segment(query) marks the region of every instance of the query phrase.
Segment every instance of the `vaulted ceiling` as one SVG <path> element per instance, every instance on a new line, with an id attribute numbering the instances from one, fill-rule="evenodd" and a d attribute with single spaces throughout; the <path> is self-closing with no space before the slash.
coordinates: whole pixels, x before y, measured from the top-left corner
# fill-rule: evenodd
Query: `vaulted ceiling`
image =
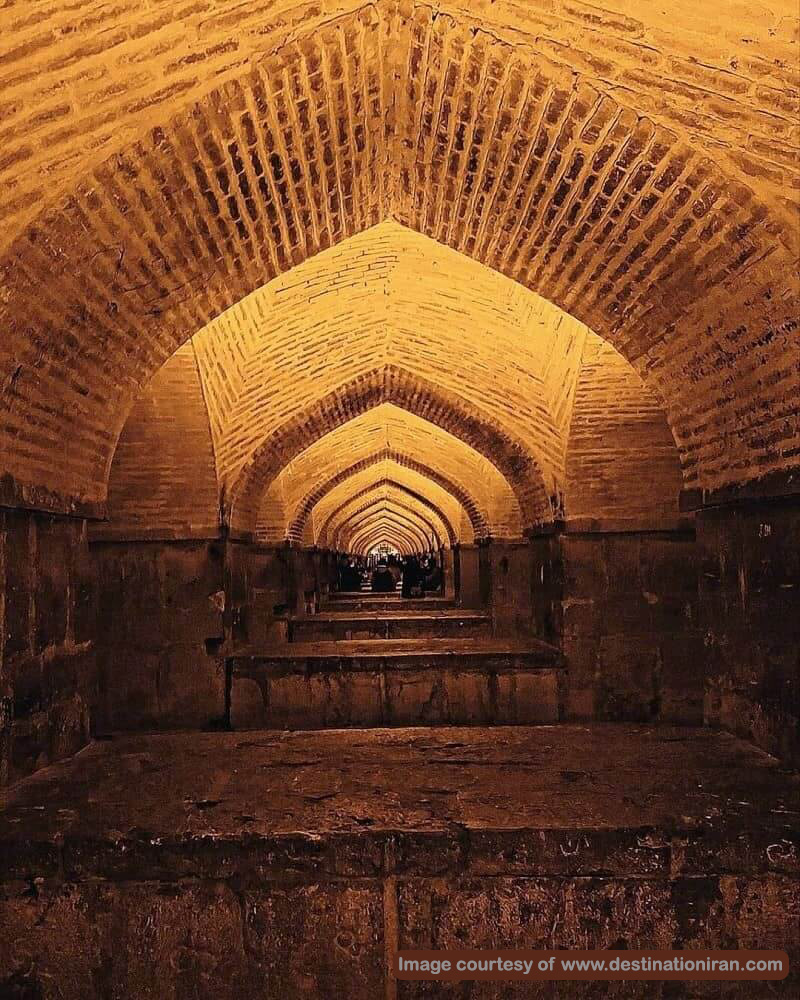
<path id="1" fill-rule="evenodd" d="M 379 518 L 426 516 L 446 540 L 520 534 L 558 515 L 660 521 L 676 513 L 680 488 L 709 491 L 796 469 L 800 448 L 797 268 L 798 95 L 796 10 L 782 0 L 765 6 L 671 4 L 610 0 L 603 9 L 573 0 L 334 3 L 189 4 L 184 10 L 162 0 L 105 5 L 89 1 L 68 13 L 24 2 L 5 9 L 0 61 L 0 464 L 5 493 L 37 507 L 98 510 L 105 500 L 119 529 L 154 534 L 213 534 L 222 515 L 235 529 L 268 540 L 327 542 L 330 516 L 350 490 L 396 491 Z"/>

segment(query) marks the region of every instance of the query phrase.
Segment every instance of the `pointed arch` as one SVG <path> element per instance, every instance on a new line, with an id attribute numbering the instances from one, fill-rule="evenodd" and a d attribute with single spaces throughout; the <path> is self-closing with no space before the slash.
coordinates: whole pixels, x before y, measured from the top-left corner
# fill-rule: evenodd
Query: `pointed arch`
<path id="1" fill-rule="evenodd" d="M 317 545 L 324 548 L 330 532 L 334 530 L 334 522 L 347 508 L 356 502 L 388 487 L 393 491 L 406 496 L 422 507 L 431 512 L 440 522 L 449 545 L 455 544 L 458 539 L 457 533 L 455 528 L 445 513 L 436 504 L 416 491 L 402 484 L 389 480 L 383 480 L 374 483 L 357 492 L 342 503 L 333 511 L 328 516 L 317 534 Z"/>
<path id="2" fill-rule="evenodd" d="M 349 551 L 358 551 L 364 540 L 372 532 L 378 530 L 391 530 L 398 537 L 404 540 L 412 552 L 423 551 L 427 546 L 424 540 L 415 530 L 407 527 L 385 515 L 383 517 L 377 518 L 373 524 L 362 527 L 340 550 Z"/>
<path id="3" fill-rule="evenodd" d="M 468 444 L 496 467 L 509 483 L 523 513 L 523 526 L 528 529 L 553 518 L 542 473 L 535 459 L 517 437 L 498 427 L 474 406 L 441 389 L 434 384 L 394 365 L 385 365 L 345 384 L 290 419 L 264 442 L 242 471 L 232 492 L 231 525 L 238 530 L 253 531 L 260 499 L 284 466 L 327 432 L 349 421 L 353 417 L 385 402 L 390 402 L 427 420 Z"/>
<path id="4" fill-rule="evenodd" d="M 378 497 L 367 502 L 362 506 L 348 514 L 332 533 L 334 548 L 375 519 L 385 515 L 391 515 L 408 528 L 412 528 L 420 534 L 422 540 L 434 540 L 438 548 L 445 544 L 435 524 L 423 515 L 397 501 L 393 501 Z"/>
<path id="5" fill-rule="evenodd" d="M 297 542 L 303 538 L 306 523 L 313 509 L 321 500 L 338 486 L 362 471 L 384 461 L 393 461 L 402 466 L 418 473 L 431 480 L 455 498 L 461 505 L 469 518 L 476 539 L 483 539 L 489 535 L 487 516 L 467 490 L 428 465 L 393 449 L 387 448 L 376 452 L 371 456 L 356 463 L 341 471 L 307 495 L 298 507 L 287 528 L 287 539 Z"/>

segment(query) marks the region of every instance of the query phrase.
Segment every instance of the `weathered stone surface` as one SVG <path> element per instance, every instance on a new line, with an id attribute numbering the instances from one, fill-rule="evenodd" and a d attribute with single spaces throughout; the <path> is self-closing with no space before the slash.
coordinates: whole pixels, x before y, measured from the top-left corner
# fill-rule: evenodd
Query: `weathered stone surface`
<path id="1" fill-rule="evenodd" d="M 648 879 L 604 878 L 541 879 L 504 877 L 477 879 L 439 879 L 401 878 L 396 885 L 400 948 L 462 949 L 467 948 L 593 949 L 648 948 L 779 948 L 796 954 L 798 946 L 796 884 L 773 876 L 762 879 L 709 878 L 668 882 Z M 780 983 L 577 983 L 474 983 L 470 995 L 491 1000 L 514 997 L 677 997 L 747 997 L 790 996 L 796 987 L 796 975 Z M 398 983 L 398 997 L 462 997 L 463 983 Z M 768 912 L 771 925 L 755 935 L 752 927 Z M 740 915 L 744 908 L 749 914 L 743 921 Z"/>
<path id="2" fill-rule="evenodd" d="M 0 785 L 20 778 L 45 765 L 76 752 L 89 741 L 90 710 L 97 698 L 96 659 L 93 637 L 85 622 L 90 593 L 86 564 L 88 557 L 86 522 L 80 519 L 0 509 L 0 706 Z"/>
<path id="3" fill-rule="evenodd" d="M 798 823 L 789 801 L 798 790 L 772 759 L 728 735 L 670 727 L 561 725 L 538 728 L 447 729 L 304 733 L 126 735 L 91 747 L 79 757 L 41 772 L 16 787 L 0 817 L 0 922 L 0 990 L 10 997 L 89 998 L 140 996 L 176 1000 L 247 997 L 328 999 L 335 994 L 372 1000 L 386 991 L 388 962 L 397 947 L 670 948 L 774 948 L 798 953 Z M 652 983 L 618 987 L 619 996 L 758 997 L 749 987 L 656 992 Z M 543 984 L 540 996 L 596 997 L 590 984 Z M 397 983 L 397 996 L 462 995 L 459 988 Z M 476 984 L 472 996 L 531 996 L 518 985 Z M 793 996 L 793 979 L 777 985 L 773 996 Z"/>
<path id="4" fill-rule="evenodd" d="M 223 609 L 215 595 L 225 592 L 222 544 L 206 542 L 122 541 L 92 543 L 90 550 L 97 582 L 97 604 L 95 615 L 101 694 L 94 721 L 97 730 L 152 728 L 201 728 L 224 716 L 224 667 L 214 651 L 224 636 Z"/>
<path id="5" fill-rule="evenodd" d="M 292 621 L 289 627 L 289 641 L 320 641 L 373 639 L 484 638 L 492 634 L 491 619 L 485 614 L 460 611 L 406 611 L 398 609 L 394 612 L 389 611 L 373 614 L 367 611 L 355 612 L 324 611 L 318 615 Z"/>
<path id="6" fill-rule="evenodd" d="M 41 875 L 50 876 L 48 844 L 61 852 L 64 875 L 78 879 L 98 875 L 147 878 L 203 872 L 204 877 L 252 879 L 292 870 L 370 877 L 414 864 L 430 835 L 435 855 L 449 858 L 447 865 L 481 874 L 594 875 L 612 871 L 620 875 L 797 873 L 795 784 L 773 759 L 726 734 L 700 729 L 612 725 L 338 731 L 296 733 L 118 735 L 18 785 L 0 817 L 0 837 L 15 878 L 36 873 L 37 857 L 46 860 Z"/>
<path id="7" fill-rule="evenodd" d="M 695 724 L 703 720 L 706 660 L 698 608 L 698 556 L 692 532 L 630 532 L 623 534 L 591 533 L 573 534 L 569 531 L 560 538 L 564 580 L 561 594 L 563 613 L 563 648 L 569 671 L 568 713 L 575 717 L 615 720 L 661 720 Z"/>
<path id="8" fill-rule="evenodd" d="M 520 641 L 455 639 L 387 640 L 291 643 L 263 654 L 242 652 L 228 659 L 230 694 L 230 723 L 234 729 L 287 727 L 308 729 L 347 726 L 535 723 L 560 719 L 564 683 L 558 650 L 535 640 Z M 259 713 L 255 685 L 261 694 L 262 706 Z"/>
<path id="9" fill-rule="evenodd" d="M 706 720 L 713 725 L 721 725 L 757 743 L 769 752 L 781 754 L 792 765 L 800 760 L 800 536 L 797 501 L 755 502 L 745 506 L 732 506 L 704 511 L 698 515 L 698 544 L 700 556 L 701 623 L 705 634 L 705 659 L 707 663 Z"/>

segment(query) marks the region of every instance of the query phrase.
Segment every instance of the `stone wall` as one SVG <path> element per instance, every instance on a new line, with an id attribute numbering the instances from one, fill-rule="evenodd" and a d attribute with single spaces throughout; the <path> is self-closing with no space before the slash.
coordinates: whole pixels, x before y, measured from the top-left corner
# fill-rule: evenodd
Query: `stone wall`
<path id="1" fill-rule="evenodd" d="M 285 545 L 260 545 L 234 542 L 228 547 L 228 564 L 232 590 L 232 638 L 236 643 L 259 647 L 277 641 L 284 641 L 287 636 L 287 616 L 292 596 L 290 590 L 293 578 L 290 549 Z"/>
<path id="2" fill-rule="evenodd" d="M 570 679 L 569 714 L 576 718 L 590 718 L 607 721 L 666 721 L 700 724 L 703 718 L 704 650 L 698 619 L 698 592 L 696 550 L 693 532 L 567 533 L 561 537 L 564 583 L 563 614 L 563 647 L 568 663 Z"/>
<path id="3" fill-rule="evenodd" d="M 95 656 L 91 618 L 91 576 L 89 571 L 86 520 L 0 508 L 0 786 L 75 752 L 88 742 L 90 710 L 96 693 Z"/>
<path id="4" fill-rule="evenodd" d="M 99 691 L 96 730 L 199 728 L 213 725 L 224 714 L 224 671 L 217 655 L 224 636 L 223 611 L 225 607 L 224 546 L 218 541 L 149 542 L 97 542 L 90 545 L 96 581 L 96 642 L 98 654 Z"/>
<path id="5" fill-rule="evenodd" d="M 701 511 L 697 518 L 698 544 L 701 559 L 699 580 L 700 622 L 703 631 L 708 672 L 705 720 L 712 725 L 720 725 L 795 764 L 800 763 L 800 742 L 798 735 L 800 707 L 800 499 L 780 501 L 759 501 Z"/>
<path id="6" fill-rule="evenodd" d="M 711 507 L 697 514 L 697 532 L 557 532 L 532 538 L 526 545 L 492 543 L 458 553 L 460 584 L 467 585 L 463 560 L 470 554 L 474 603 L 488 607 L 495 636 L 535 636 L 561 646 L 569 668 L 567 717 L 608 721 L 674 721 L 723 727 L 792 762 L 797 759 L 800 544 L 796 499 Z M 88 541 L 86 520 L 7 510 L 0 519 L 0 589 L 2 729 L 0 779 L 5 783 L 75 751 L 88 742 L 90 730 L 196 728 L 218 725 L 226 712 L 223 658 L 230 642 L 262 651 L 286 639 L 286 615 L 312 613 L 330 583 L 330 561 L 324 552 L 232 541 Z"/>

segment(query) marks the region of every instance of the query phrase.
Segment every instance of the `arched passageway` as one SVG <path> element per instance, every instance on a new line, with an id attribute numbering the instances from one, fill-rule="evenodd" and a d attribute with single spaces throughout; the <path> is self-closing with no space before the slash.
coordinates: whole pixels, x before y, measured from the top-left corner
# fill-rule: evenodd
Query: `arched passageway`
<path id="1" fill-rule="evenodd" d="M 340 0 L 311 5 L 289 0 L 54 5 L 18 0 L 0 7 L 0 784 L 13 787 L 11 813 L 0 807 L 0 842 L 14 877 L 0 867 L 0 919 L 11 920 L 11 950 L 0 944 L 0 995 L 231 997 L 409 996 L 387 964 L 402 940 L 410 946 L 688 946 L 753 945 L 744 911 L 775 948 L 791 950 L 792 893 L 787 780 L 765 756 L 798 763 L 800 547 L 799 77 L 797 4 L 547 0 Z M 75 925 L 74 937 L 40 929 Z"/>

